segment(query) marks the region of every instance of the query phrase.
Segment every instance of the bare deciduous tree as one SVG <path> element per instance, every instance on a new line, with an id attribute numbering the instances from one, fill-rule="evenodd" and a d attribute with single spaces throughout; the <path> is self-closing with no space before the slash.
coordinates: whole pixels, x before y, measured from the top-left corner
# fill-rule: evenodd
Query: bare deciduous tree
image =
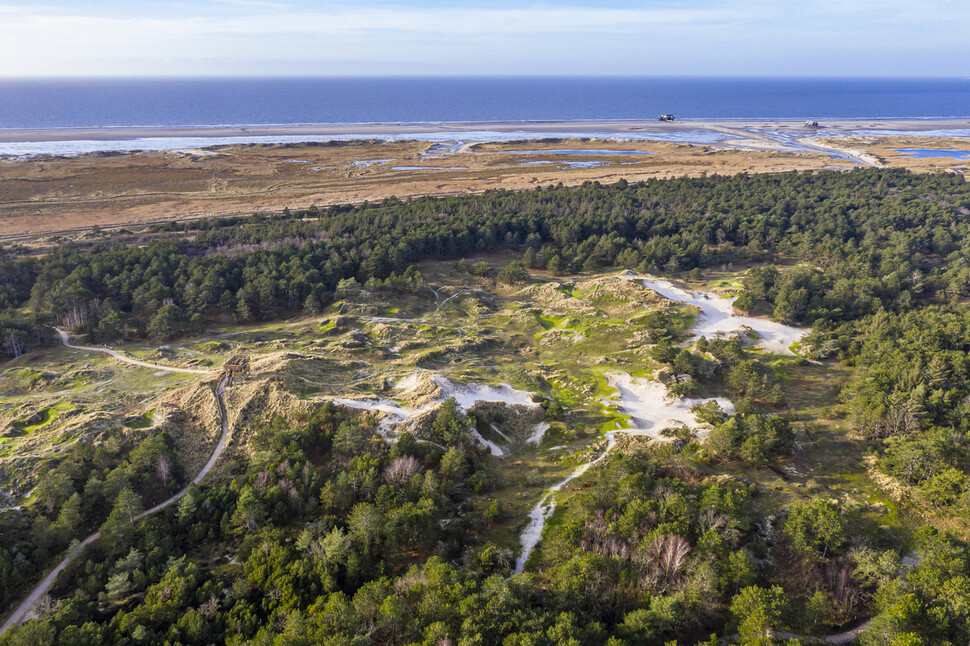
<path id="1" fill-rule="evenodd" d="M 25 347 L 25 341 L 20 331 L 15 329 L 8 329 L 4 337 L 4 345 L 9 353 L 15 358 L 19 357 L 24 353 Z"/>
<path id="2" fill-rule="evenodd" d="M 679 536 L 671 534 L 655 536 L 648 550 L 636 553 L 634 560 L 640 571 L 640 582 L 643 587 L 662 592 L 678 582 L 683 574 L 684 566 L 691 549 L 689 543 Z"/>
<path id="3" fill-rule="evenodd" d="M 208 600 L 199 607 L 199 613 L 205 617 L 209 618 L 215 615 L 219 608 L 219 599 L 213 594 Z"/>
<path id="4" fill-rule="evenodd" d="M 158 458 L 157 467 L 156 467 L 158 475 L 162 482 L 167 484 L 171 479 L 173 475 L 173 466 L 168 456 L 162 453 Z"/>
<path id="5" fill-rule="evenodd" d="M 383 478 L 389 485 L 401 485 L 406 483 L 421 470 L 421 464 L 417 459 L 412 456 L 408 456 L 394 459 L 383 472 Z"/>

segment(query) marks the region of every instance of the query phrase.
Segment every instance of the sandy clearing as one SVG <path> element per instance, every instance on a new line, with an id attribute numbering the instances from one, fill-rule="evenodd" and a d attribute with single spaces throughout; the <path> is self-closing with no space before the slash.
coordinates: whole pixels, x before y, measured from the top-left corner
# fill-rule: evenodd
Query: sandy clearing
<path id="1" fill-rule="evenodd" d="M 400 424 L 409 420 L 433 408 L 432 403 L 419 408 L 409 408 L 389 399 L 367 398 L 356 399 L 350 398 L 333 398 L 333 403 L 355 409 L 386 413 L 385 417 L 378 422 L 377 430 L 379 435 L 389 444 L 396 443 L 398 438 L 394 433 L 394 428 Z"/>
<path id="2" fill-rule="evenodd" d="M 623 413 L 630 416 L 633 428 L 624 430 L 626 434 L 648 436 L 654 439 L 664 441 L 668 440 L 659 433 L 666 428 L 676 428 L 684 426 L 697 431 L 698 437 L 706 437 L 706 430 L 700 429 L 701 423 L 690 409 L 695 405 L 715 401 L 726 415 L 735 413 L 735 405 L 726 398 L 720 397 L 703 399 L 697 398 L 680 398 L 669 395 L 667 388 L 661 382 L 632 377 L 626 373 L 614 373 L 607 376 L 609 385 L 617 390 L 618 394 L 615 398 L 604 400 L 605 405 L 614 405 Z"/>
<path id="3" fill-rule="evenodd" d="M 519 405 L 537 409 L 540 405 L 532 401 L 532 393 L 515 389 L 507 384 L 500 384 L 496 386 L 482 385 L 473 383 L 461 384 L 453 382 L 441 375 L 436 375 L 431 379 L 441 388 L 443 400 L 453 396 L 461 409 L 465 411 L 474 406 L 476 402 L 497 402 L 509 405 Z"/>
<path id="4" fill-rule="evenodd" d="M 766 319 L 734 314 L 733 305 L 737 297 L 722 297 L 711 293 L 690 291 L 676 286 L 667 280 L 651 276 L 641 276 L 632 272 L 625 272 L 621 277 L 639 282 L 643 286 L 656 292 L 665 298 L 700 308 L 700 313 L 692 331 L 694 341 L 702 336 L 713 338 L 735 332 L 744 333 L 743 328 L 748 327 L 760 337 L 754 342 L 755 346 L 776 354 L 793 355 L 790 347 L 809 333 L 809 329 L 792 327 Z"/>

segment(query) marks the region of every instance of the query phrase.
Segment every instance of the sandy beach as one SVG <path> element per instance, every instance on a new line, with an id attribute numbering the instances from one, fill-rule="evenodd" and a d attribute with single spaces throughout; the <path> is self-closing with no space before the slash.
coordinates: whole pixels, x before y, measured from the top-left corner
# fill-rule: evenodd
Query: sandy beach
<path id="1" fill-rule="evenodd" d="M 798 133 L 811 133 L 817 130 L 828 133 L 863 134 L 868 131 L 928 132 L 938 130 L 970 130 L 970 119 L 896 119 L 820 121 L 820 129 L 805 127 L 805 120 L 689 120 L 666 122 L 649 119 L 641 121 L 564 121 L 486 122 L 350 124 L 266 126 L 192 127 L 144 127 L 77 129 L 0 129 L 0 143 L 72 141 L 113 141 L 146 138 L 196 138 L 301 136 L 324 137 L 371 137 L 458 133 L 462 132 L 527 133 L 593 133 L 618 136 L 651 133 L 661 134 L 703 130 L 718 132 L 752 130 L 768 130 Z"/>

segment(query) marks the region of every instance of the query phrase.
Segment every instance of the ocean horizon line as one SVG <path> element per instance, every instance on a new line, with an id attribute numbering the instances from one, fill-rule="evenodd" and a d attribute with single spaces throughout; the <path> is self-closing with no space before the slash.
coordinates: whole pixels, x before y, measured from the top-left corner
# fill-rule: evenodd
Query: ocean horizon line
<path id="1" fill-rule="evenodd" d="M 448 120 L 391 121 L 271 122 L 222 123 L 204 124 L 118 124 L 91 126 L 63 126 L 7 127 L 0 125 L 0 133 L 61 132 L 106 132 L 122 130 L 153 131 L 211 130 L 299 128 L 404 127 L 478 126 L 552 125 L 559 124 L 577 125 L 606 123 L 618 125 L 632 123 L 657 123 L 659 115 L 643 117 L 619 117 L 559 119 Z M 726 122 L 744 123 L 757 121 L 772 123 L 802 122 L 808 119 L 820 121 L 819 127 L 824 128 L 823 120 L 835 123 L 862 123 L 876 121 L 909 122 L 915 121 L 922 122 L 957 121 L 970 119 L 970 113 L 963 115 L 913 116 L 884 115 L 847 117 L 826 115 L 802 116 L 688 117 L 679 118 L 665 125 L 689 123 L 698 125 Z M 358 133 L 366 135 L 382 133 Z"/>
<path id="2" fill-rule="evenodd" d="M 472 124 L 476 127 L 549 124 L 648 122 L 669 112 L 685 123 L 808 120 L 943 120 L 970 117 L 970 79 L 901 78 L 759 77 L 604 76 L 344 77 L 145 78 L 0 80 L 0 129 L 24 131 L 189 128 L 349 127 L 374 128 Z"/>
<path id="3" fill-rule="evenodd" d="M 142 80 L 146 81 L 225 80 L 229 81 L 306 80 L 379 80 L 387 79 L 398 80 L 463 80 L 476 81 L 494 79 L 499 80 L 530 79 L 625 80 L 720 80 L 791 80 L 845 81 L 862 80 L 885 81 L 938 81 L 942 80 L 970 81 L 969 75 L 844 75 L 772 74 L 709 75 L 705 74 L 483 74 L 335 74 L 323 75 L 301 74 L 292 75 L 282 74 L 258 75 L 207 74 L 191 75 L 36 75 L 30 76 L 0 75 L 0 82 L 39 81 L 93 81 L 116 80 L 123 81 Z"/>

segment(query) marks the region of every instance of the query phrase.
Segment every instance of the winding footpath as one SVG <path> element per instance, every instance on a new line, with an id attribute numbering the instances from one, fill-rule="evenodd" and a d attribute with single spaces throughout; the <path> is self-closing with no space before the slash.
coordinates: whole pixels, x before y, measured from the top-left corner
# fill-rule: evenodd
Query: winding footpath
<path id="1" fill-rule="evenodd" d="M 68 333 L 55 327 L 63 345 L 68 348 L 80 350 L 105 353 L 120 361 L 130 364 L 163 371 L 170 372 L 198 374 L 208 374 L 212 371 L 207 370 L 172 367 L 164 366 L 153 363 L 141 361 L 129 358 L 113 350 L 103 347 L 76 346 L 70 343 Z"/>
<path id="2" fill-rule="evenodd" d="M 56 580 L 58 575 L 83 552 L 84 548 L 100 538 L 100 531 L 87 537 L 71 550 L 64 558 L 30 593 L 26 599 L 14 610 L 0 629 L 1 635 L 12 626 L 22 623 L 39 601 L 47 592 Z M 193 479 L 191 484 L 199 484 L 213 467 L 227 446 L 229 431 L 228 415 L 223 396 L 226 389 L 226 380 L 224 376 L 215 392 L 221 415 L 221 435 L 216 447 L 207 463 Z M 66 332 L 56 329 L 64 346 L 73 349 L 105 353 L 122 362 L 162 371 L 201 374 L 210 374 L 212 371 L 172 367 L 157 365 L 128 358 L 115 351 L 105 348 L 78 346 L 72 345 Z M 134 520 L 139 520 L 162 510 L 184 497 L 188 491 L 187 486 L 168 499 L 136 516 Z"/>

